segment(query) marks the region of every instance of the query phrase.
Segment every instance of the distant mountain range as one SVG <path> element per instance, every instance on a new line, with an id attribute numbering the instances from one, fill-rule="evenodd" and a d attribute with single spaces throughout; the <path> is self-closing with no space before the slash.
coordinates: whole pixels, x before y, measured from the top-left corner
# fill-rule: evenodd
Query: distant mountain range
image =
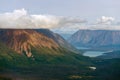
<path id="1" fill-rule="evenodd" d="M 120 46 L 120 31 L 114 30 L 80 30 L 78 31 L 71 36 L 68 40 L 70 43 L 77 47 L 83 47 L 98 48 L 104 48 L 102 49 L 107 48 L 105 49 L 109 48 L 107 49 L 112 49 L 116 48 L 114 49 L 118 48 L 119 50 Z"/>

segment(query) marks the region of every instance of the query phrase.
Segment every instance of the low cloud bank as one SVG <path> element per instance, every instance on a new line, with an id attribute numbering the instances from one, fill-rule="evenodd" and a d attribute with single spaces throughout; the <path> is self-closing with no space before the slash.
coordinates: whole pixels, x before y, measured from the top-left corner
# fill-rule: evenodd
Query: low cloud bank
<path id="1" fill-rule="evenodd" d="M 10 28 L 14 29 L 12 28 L 23 29 L 34 29 L 45 28 L 53 30 L 57 32 L 65 32 L 63 33 L 71 32 L 69 33 L 74 32 L 80 29 L 86 29 L 97 30 L 95 29 L 100 30 L 120 30 L 120 22 L 116 22 L 114 17 L 107 16 L 103 16 L 97 19 L 93 23 L 89 23 L 89 20 L 87 23 L 87 20 L 81 19 L 78 17 L 66 17 L 62 16 L 46 15 L 44 14 L 40 15 L 30 14 L 24 9 L 18 9 L 20 10 L 15 10 L 12 12 L 1 13 L 0 16 L 0 28 Z"/>
<path id="2" fill-rule="evenodd" d="M 36 28 L 34 29 L 41 28 L 46 28 L 51 29 L 61 27 L 67 26 L 71 26 L 77 24 L 86 23 L 86 20 L 82 20 L 78 18 L 66 17 L 60 16 L 44 15 L 32 15 L 28 14 L 28 13 L 25 9 L 21 9 L 19 10 L 14 10 L 13 12 L 9 12 L 1 14 L 0 15 L 0 28 L 17 28 L 22 29 L 26 28 L 24 29 L 28 28 L 32 29 Z"/>

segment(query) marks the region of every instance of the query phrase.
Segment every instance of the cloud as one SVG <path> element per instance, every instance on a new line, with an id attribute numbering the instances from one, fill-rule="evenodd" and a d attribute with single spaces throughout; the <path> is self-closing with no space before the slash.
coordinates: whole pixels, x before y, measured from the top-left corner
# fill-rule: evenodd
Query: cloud
<path id="1" fill-rule="evenodd" d="M 83 20 L 78 17 L 69 17 L 59 16 L 47 15 L 41 14 L 43 15 L 38 15 L 32 14 L 34 15 L 29 14 L 25 9 L 21 9 L 19 10 L 14 10 L 13 12 L 9 12 L 0 14 L 0 28 L 10 28 L 25 29 L 29 29 L 46 28 L 51 29 L 58 32 L 60 31 L 61 33 L 62 31 L 66 33 L 69 32 L 69 33 L 77 31 L 79 29 L 94 29 L 101 30 L 99 29 L 106 30 L 120 30 L 120 25 L 119 25 L 120 23 L 114 24 L 115 18 L 111 17 L 102 16 L 101 18 L 97 19 L 97 23 L 95 24 L 90 24 L 92 23 L 86 24 L 88 22 L 85 20 Z"/>
<path id="2" fill-rule="evenodd" d="M 51 29 L 52 28 L 56 28 L 60 27 L 69 26 L 77 24 L 86 23 L 86 20 L 82 20 L 78 18 L 68 17 L 59 16 L 45 15 L 32 15 L 28 14 L 28 13 L 25 9 L 21 9 L 19 10 L 14 10 L 13 12 L 9 12 L 1 14 L 0 15 L 0 28 L 47 28 Z"/>
<path id="3" fill-rule="evenodd" d="M 85 29 L 92 30 L 120 30 L 120 22 L 117 22 L 116 24 L 115 18 L 111 17 L 102 16 L 101 18 L 97 19 L 97 23 L 96 21 L 92 23 L 82 24 L 77 24 L 70 26 L 68 27 L 70 28 L 62 27 L 58 29 L 52 31 L 54 31 L 60 33 L 69 33 L 70 34 L 75 32 L 79 30 L 79 29 L 82 30 L 87 30 Z"/>
<path id="4" fill-rule="evenodd" d="M 97 24 L 109 25 L 113 23 L 112 22 L 116 19 L 112 17 L 109 17 L 103 16 L 99 19 L 97 19 Z"/>

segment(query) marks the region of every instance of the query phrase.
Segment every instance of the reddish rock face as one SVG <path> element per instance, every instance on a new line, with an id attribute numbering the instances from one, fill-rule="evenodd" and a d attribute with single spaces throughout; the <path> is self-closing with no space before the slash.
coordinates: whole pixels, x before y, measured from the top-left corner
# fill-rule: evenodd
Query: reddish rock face
<path id="1" fill-rule="evenodd" d="M 49 38 L 42 34 L 30 29 L 2 29 L 4 30 L 0 30 L 0 40 L 12 49 L 19 53 L 20 54 L 22 54 L 24 51 L 28 57 L 31 57 L 32 55 L 31 48 L 33 47 L 38 48 L 42 47 L 46 47 L 51 49 L 52 48 L 58 48 L 59 46 L 55 41 L 50 38 Z"/>

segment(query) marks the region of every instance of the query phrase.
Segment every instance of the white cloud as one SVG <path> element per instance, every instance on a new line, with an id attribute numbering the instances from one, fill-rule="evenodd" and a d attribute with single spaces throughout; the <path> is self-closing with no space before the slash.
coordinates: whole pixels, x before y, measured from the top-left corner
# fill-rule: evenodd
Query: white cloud
<path id="1" fill-rule="evenodd" d="M 83 20 L 79 19 L 80 18 L 65 17 L 60 16 L 44 15 L 32 15 L 28 14 L 26 10 L 25 9 L 21 9 L 19 10 L 15 10 L 12 12 L 11 12 L 0 14 L 0 28 L 51 28 L 49 29 L 59 27 L 69 26 L 77 24 L 85 23 L 87 21 Z"/>
<path id="2" fill-rule="evenodd" d="M 28 14 L 28 13 L 25 9 L 21 9 L 19 10 L 14 10 L 13 12 L 9 12 L 0 14 L 0 28 L 16 28 L 21 29 L 21 28 L 23 29 L 28 28 L 32 29 L 43 28 L 48 28 L 53 30 L 53 29 L 57 31 L 58 33 L 58 31 L 62 32 L 62 31 L 66 33 L 69 32 L 69 33 L 74 32 L 80 29 L 94 29 L 111 30 L 120 30 L 120 25 L 117 24 L 120 24 L 120 23 L 114 24 L 115 18 L 111 17 L 102 16 L 101 18 L 97 19 L 97 23 L 95 24 L 84 24 L 88 21 L 79 19 L 79 17 L 75 18 L 77 17 L 65 17 L 61 16 L 45 15 L 32 15 Z"/>
<path id="3" fill-rule="evenodd" d="M 116 19 L 112 17 L 109 17 L 103 16 L 99 19 L 97 19 L 97 24 L 109 25 L 113 23 L 112 22 Z"/>
<path id="4" fill-rule="evenodd" d="M 88 29 L 89 30 L 120 30 L 120 22 L 116 22 L 115 20 L 116 19 L 112 17 L 108 17 L 102 16 L 101 18 L 97 19 L 97 24 L 95 20 L 94 24 L 92 23 L 84 24 L 80 25 L 82 24 L 77 24 L 70 26 L 68 27 L 70 28 L 62 27 L 56 30 L 54 30 L 55 32 L 64 33 L 72 33 L 78 31 L 79 29 L 84 30 Z"/>

